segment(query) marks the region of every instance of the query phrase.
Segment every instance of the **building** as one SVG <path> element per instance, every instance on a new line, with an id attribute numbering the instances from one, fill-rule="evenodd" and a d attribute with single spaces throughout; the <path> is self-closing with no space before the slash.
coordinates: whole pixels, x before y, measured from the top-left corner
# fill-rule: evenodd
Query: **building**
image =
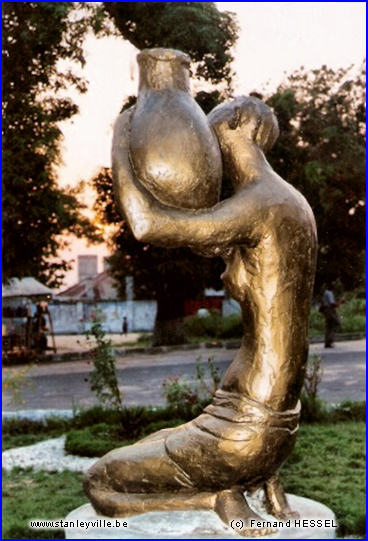
<path id="1" fill-rule="evenodd" d="M 50 308 L 54 322 L 55 334 L 82 334 L 89 331 L 91 324 L 97 314 L 101 318 L 104 330 L 108 333 L 121 333 L 123 318 L 127 318 L 129 332 L 153 331 L 157 307 L 155 301 L 151 300 L 143 301 L 134 301 L 133 296 L 133 277 L 126 277 L 126 300 L 119 298 L 118 289 L 114 280 L 107 270 L 107 265 L 105 260 L 105 269 L 97 274 L 97 255 L 78 255 L 78 282 L 72 286 L 60 292 L 55 298 Z"/>

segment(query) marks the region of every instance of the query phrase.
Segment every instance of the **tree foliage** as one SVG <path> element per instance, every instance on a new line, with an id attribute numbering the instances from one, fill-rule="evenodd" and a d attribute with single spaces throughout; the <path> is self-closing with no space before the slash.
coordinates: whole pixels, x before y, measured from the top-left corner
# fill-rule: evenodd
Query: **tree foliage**
<path id="1" fill-rule="evenodd" d="M 238 29 L 233 13 L 219 12 L 214 3 L 202 2 L 104 2 L 104 7 L 112 18 L 121 35 L 139 49 L 156 47 L 175 48 L 188 53 L 195 64 L 195 76 L 200 77 L 215 84 L 225 81 L 227 85 L 231 85 L 231 63 L 233 59 L 231 49 L 237 38 Z"/>
<path id="2" fill-rule="evenodd" d="M 342 68 L 335 71 L 324 66 L 311 72 L 301 69 L 289 77 L 267 101 L 274 109 L 280 125 L 280 138 L 268 156 L 275 170 L 304 194 L 311 205 L 315 214 L 318 228 L 319 244 L 316 284 L 317 292 L 327 282 L 340 282 L 347 291 L 362 285 L 365 242 L 364 234 L 365 216 L 365 66 L 355 71 L 351 68 Z"/>
<path id="3" fill-rule="evenodd" d="M 54 165 L 58 163 L 61 134 L 58 122 L 72 117 L 78 111 L 77 107 L 65 93 L 72 85 L 81 92 L 86 91 L 86 82 L 70 69 L 60 67 L 60 61 L 69 61 L 84 65 L 82 45 L 86 30 L 92 25 L 97 32 L 101 27 L 102 19 L 95 8 L 84 8 L 80 12 L 80 4 L 72 2 L 3 2 L 3 200 L 4 204 L 3 227 L 3 280 L 13 276 L 21 277 L 31 275 L 50 285 L 57 285 L 67 267 L 66 261 L 52 261 L 62 243 L 59 234 L 70 232 L 78 236 L 93 236 L 93 228 L 87 219 L 82 216 L 75 191 L 63 190 L 57 186 Z"/>

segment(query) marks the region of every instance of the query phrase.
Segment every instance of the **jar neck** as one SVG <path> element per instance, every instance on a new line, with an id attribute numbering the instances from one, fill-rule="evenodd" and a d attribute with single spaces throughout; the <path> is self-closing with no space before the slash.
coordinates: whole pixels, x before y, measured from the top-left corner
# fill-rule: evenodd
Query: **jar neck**
<path id="1" fill-rule="evenodd" d="M 139 93 L 147 89 L 161 90 L 168 89 L 174 89 L 188 92 L 190 91 L 189 68 L 178 59 L 170 60 L 163 60 L 150 57 L 146 57 L 139 60 Z"/>

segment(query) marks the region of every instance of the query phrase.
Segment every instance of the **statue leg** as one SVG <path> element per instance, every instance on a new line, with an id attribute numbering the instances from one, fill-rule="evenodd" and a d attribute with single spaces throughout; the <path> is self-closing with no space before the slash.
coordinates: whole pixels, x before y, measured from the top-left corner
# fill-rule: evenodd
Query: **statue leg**
<path id="1" fill-rule="evenodd" d="M 289 505 L 278 475 L 276 474 L 267 480 L 264 487 L 265 488 L 266 504 L 267 511 L 274 516 L 282 520 L 285 519 L 299 518 L 299 513 L 292 511 Z"/>
<path id="2" fill-rule="evenodd" d="M 84 478 L 84 489 L 97 512 L 105 516 L 122 517 L 153 511 L 206 509 L 213 509 L 216 501 L 216 492 L 198 490 L 192 483 L 189 475 L 174 462 L 166 453 L 165 440 L 166 431 L 161 431 L 136 444 L 111 451 L 91 467 Z"/>
<path id="3" fill-rule="evenodd" d="M 274 534 L 278 531 L 274 528 L 264 527 L 257 527 L 256 524 L 252 527 L 252 520 L 265 522 L 265 519 L 263 519 L 250 508 L 244 496 L 242 488 L 238 487 L 234 487 L 229 490 L 224 490 L 218 493 L 215 506 L 215 510 L 221 519 L 236 532 L 240 535 L 246 537 L 256 537 Z"/>
<path id="4" fill-rule="evenodd" d="M 113 517 L 127 517 L 152 511 L 196 510 L 200 509 L 211 510 L 214 508 L 217 494 L 209 492 L 187 493 L 123 493 L 110 490 L 103 490 L 93 489 L 89 491 L 89 496 L 95 508 L 100 514 Z"/>

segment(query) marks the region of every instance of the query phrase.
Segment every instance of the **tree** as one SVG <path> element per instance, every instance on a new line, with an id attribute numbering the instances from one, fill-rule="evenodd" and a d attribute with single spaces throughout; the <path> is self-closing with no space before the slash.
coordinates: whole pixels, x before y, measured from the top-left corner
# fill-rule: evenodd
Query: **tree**
<path id="1" fill-rule="evenodd" d="M 3 2 L 3 200 L 4 204 L 3 225 L 3 281 L 13 276 L 21 277 L 31 275 L 50 285 L 58 285 L 68 265 L 65 261 L 52 261 L 63 244 L 60 235 L 66 231 L 76 235 L 93 237 L 93 228 L 89 221 L 81 214 L 76 191 L 64 190 L 57 186 L 54 165 L 58 163 L 61 134 L 58 122 L 72 117 L 78 109 L 71 99 L 60 94 L 72 86 L 84 93 L 87 83 L 70 69 L 61 69 L 58 61 L 69 61 L 84 65 L 82 45 L 86 30 L 91 26 L 98 32 L 102 25 L 101 10 L 93 6 L 80 6 L 85 3 L 63 2 Z"/>
<path id="2" fill-rule="evenodd" d="M 224 266 L 221 259 L 215 258 L 210 260 L 199 256 L 187 249 L 165 249 L 145 243 L 137 242 L 124 221 L 117 212 L 113 198 L 111 170 L 104 167 L 93 180 L 98 195 L 95 208 L 103 222 L 116 224 L 116 231 L 111 240 L 114 250 L 114 254 L 109 260 L 112 272 L 117 281 L 121 298 L 125 297 L 125 277 L 130 275 L 134 276 L 135 295 L 137 299 L 156 299 L 158 308 L 155 325 L 154 344 L 169 344 L 182 343 L 185 339 L 181 322 L 184 311 L 184 303 L 186 299 L 192 299 L 202 294 L 205 287 L 213 287 L 217 289 L 221 287 L 220 275 Z"/>
<path id="3" fill-rule="evenodd" d="M 161 47 L 176 48 L 188 53 L 194 61 L 194 73 L 205 81 L 204 88 L 197 95 L 197 100 L 207 113 L 231 91 L 231 66 L 232 56 L 230 50 L 237 37 L 237 28 L 233 14 L 219 12 L 213 3 L 174 2 L 129 3 L 107 2 L 104 6 L 124 38 L 139 48 Z M 152 298 L 157 300 L 158 310 L 156 318 L 154 344 L 183 342 L 184 338 L 181 323 L 184 312 L 184 301 L 189 298 L 194 298 L 203 293 L 204 287 L 221 287 L 220 275 L 224 265 L 221 259 L 207 259 L 194 254 L 188 249 L 165 249 L 137 242 L 122 219 L 115 211 L 111 189 L 111 174 L 109 170 L 103 169 L 94 180 L 98 195 L 97 210 L 110 223 L 119 223 L 118 233 L 112 239 L 115 252 L 111 260 L 112 270 L 120 285 L 123 296 L 125 275 L 134 275 L 136 298 Z M 133 104 L 136 98 L 130 97 L 124 105 L 124 109 Z"/>
<path id="4" fill-rule="evenodd" d="M 364 267 L 365 183 L 365 66 L 355 71 L 350 68 L 342 68 L 335 71 L 323 66 L 319 69 L 308 72 L 302 68 L 289 77 L 267 101 L 274 109 L 280 125 L 280 138 L 268 156 L 277 172 L 302 192 L 310 203 L 316 216 L 319 240 L 319 247 L 315 291 L 319 291 L 325 282 L 341 282 L 346 291 L 357 288 L 362 285 Z"/>
<path id="5" fill-rule="evenodd" d="M 176 48 L 189 54 L 195 64 L 195 77 L 201 77 L 205 80 L 215 84 L 224 82 L 230 87 L 232 77 L 231 64 L 233 59 L 231 49 L 237 38 L 238 28 L 233 14 L 228 12 L 221 12 L 217 10 L 215 3 L 202 2 L 104 2 L 104 8 L 111 17 L 122 36 L 139 49 L 157 47 Z"/>

